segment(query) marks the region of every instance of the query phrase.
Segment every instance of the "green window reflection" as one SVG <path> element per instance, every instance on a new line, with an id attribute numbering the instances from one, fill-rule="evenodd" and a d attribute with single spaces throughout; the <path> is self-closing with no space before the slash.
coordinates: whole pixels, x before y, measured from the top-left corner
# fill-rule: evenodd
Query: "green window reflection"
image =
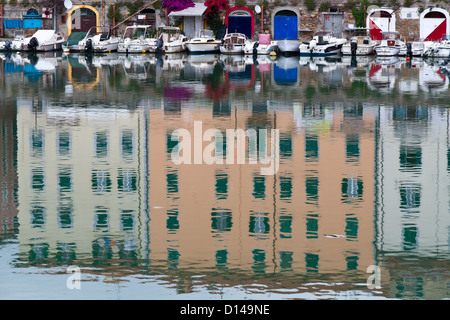
<path id="1" fill-rule="evenodd" d="M 56 248 L 56 259 L 61 263 L 71 264 L 72 261 L 76 260 L 76 243 L 72 242 L 68 243 L 62 243 L 58 242 Z"/>
<path id="2" fill-rule="evenodd" d="M 318 222 L 318 214 L 307 214 L 306 219 L 306 238 L 309 239 L 314 239 L 318 238 L 318 231 L 319 227 Z"/>
<path id="3" fill-rule="evenodd" d="M 231 210 L 227 209 L 221 209 L 213 208 L 211 214 L 211 226 L 214 231 L 222 232 L 229 231 L 231 230 L 232 226 L 232 214 Z"/>
<path id="4" fill-rule="evenodd" d="M 293 264 L 293 252 L 289 251 L 281 251 L 279 252 L 280 262 L 280 266 L 281 272 L 292 271 L 293 269 L 292 262 Z"/>
<path id="5" fill-rule="evenodd" d="M 358 262 L 359 258 L 358 253 L 354 252 L 349 252 L 345 259 L 346 261 L 346 270 L 357 270 L 358 266 Z"/>
<path id="6" fill-rule="evenodd" d="M 60 168 L 58 172 L 58 187 L 60 192 L 62 193 L 66 192 L 70 192 L 72 188 L 72 184 L 71 169 L 70 167 L 66 167 L 64 168 Z"/>
<path id="7" fill-rule="evenodd" d="M 417 241 L 418 235 L 418 230 L 417 226 L 412 225 L 410 226 L 404 226 L 402 230 L 402 249 L 405 251 L 409 251 L 416 250 L 418 245 Z"/>
<path id="8" fill-rule="evenodd" d="M 44 173 L 43 168 L 36 168 L 32 169 L 32 189 L 35 191 L 43 191 L 45 186 Z"/>
<path id="9" fill-rule="evenodd" d="M 343 202 L 350 202 L 354 200 L 359 200 L 362 198 L 363 194 L 363 182 L 361 179 L 357 178 L 345 178 L 342 180 L 341 187 L 342 194 L 343 200 Z"/>
<path id="10" fill-rule="evenodd" d="M 175 147 L 177 147 L 178 143 L 178 139 L 172 139 L 172 133 L 170 132 L 171 133 L 166 133 L 166 152 L 169 158 L 171 157 L 171 153 L 173 152 Z M 175 150 L 175 151 L 176 152 L 178 149 Z"/>
<path id="11" fill-rule="evenodd" d="M 318 160 L 319 154 L 319 141 L 317 136 L 309 135 L 311 136 L 305 136 L 305 160 L 308 161 L 314 161 Z"/>
<path id="12" fill-rule="evenodd" d="M 131 130 L 123 130 L 121 133 L 121 153 L 123 158 L 131 158 L 133 155 L 134 146 L 133 143 L 133 131 Z"/>
<path id="13" fill-rule="evenodd" d="M 418 208 L 420 207 L 421 199 L 421 191 L 420 186 L 414 185 L 403 186 L 405 185 L 399 187 L 401 203 L 400 206 L 401 209 L 411 209 Z"/>
<path id="14" fill-rule="evenodd" d="M 227 199 L 228 195 L 228 175 L 226 174 L 216 173 L 215 178 L 216 178 L 215 189 L 215 195 L 217 200 L 223 199 Z"/>
<path id="15" fill-rule="evenodd" d="M 228 257 L 228 251 L 225 249 L 221 250 L 217 250 L 215 254 L 216 268 L 221 269 L 227 269 Z"/>
<path id="16" fill-rule="evenodd" d="M 280 199 L 291 199 L 292 195 L 292 178 L 290 177 L 280 177 Z"/>
<path id="17" fill-rule="evenodd" d="M 401 145 L 400 148 L 399 163 L 400 161 L 400 169 L 406 171 L 417 171 L 421 169 L 422 163 L 422 150 L 420 146 L 413 146 Z"/>
<path id="18" fill-rule="evenodd" d="M 30 249 L 28 253 L 28 261 L 30 261 L 34 263 L 40 263 L 44 262 L 44 260 L 48 259 L 49 255 L 49 247 L 50 247 L 48 243 L 40 243 L 36 244 L 32 244 L 30 245 Z"/>
<path id="19" fill-rule="evenodd" d="M 166 174 L 167 188 L 167 192 L 170 193 L 176 193 L 179 191 L 178 184 L 178 175 L 177 170 L 170 170 L 169 173 Z"/>
<path id="20" fill-rule="evenodd" d="M 292 236 L 292 216 L 282 215 L 284 216 L 280 216 L 279 220 L 280 230 L 280 238 L 291 238 Z"/>
<path id="21" fill-rule="evenodd" d="M 71 204 L 61 204 L 58 208 L 58 224 L 59 228 L 72 228 L 73 226 L 73 208 Z"/>
<path id="22" fill-rule="evenodd" d="M 359 134 L 347 134 L 346 137 L 346 161 L 351 162 L 355 162 L 359 160 L 360 154 L 360 138 Z"/>
<path id="23" fill-rule="evenodd" d="M 44 150 L 44 131 L 41 129 L 32 129 L 31 132 L 31 153 L 33 157 L 42 157 Z"/>
<path id="24" fill-rule="evenodd" d="M 292 145 L 293 145 L 292 141 L 292 137 L 290 134 L 282 133 L 280 134 L 279 147 L 280 157 L 283 158 L 287 158 L 292 156 Z"/>
<path id="25" fill-rule="evenodd" d="M 346 238 L 347 241 L 352 241 L 357 239 L 358 235 L 358 229 L 359 225 L 358 222 L 358 218 L 354 216 L 349 216 L 351 215 L 347 216 L 345 220 L 346 224 L 345 230 Z"/>
<path id="26" fill-rule="evenodd" d="M 123 231 L 132 231 L 134 228 L 135 221 L 134 220 L 134 210 L 122 210 L 122 212 L 120 216 L 120 230 Z"/>
<path id="27" fill-rule="evenodd" d="M 95 214 L 94 219 L 94 230 L 96 231 L 105 232 L 109 232 L 109 214 L 105 213 L 100 213 L 100 210 L 99 213 Z"/>
<path id="28" fill-rule="evenodd" d="M 46 219 L 46 215 L 45 211 L 46 211 L 45 207 L 38 205 L 33 205 L 30 212 L 31 216 L 31 227 L 34 228 L 38 228 L 42 229 L 45 227 Z"/>
<path id="29" fill-rule="evenodd" d="M 112 184 L 109 172 L 108 172 L 104 170 L 94 170 L 91 175 L 91 179 L 92 189 L 95 192 L 110 192 L 111 190 L 111 186 Z"/>
<path id="30" fill-rule="evenodd" d="M 265 199 L 266 196 L 265 191 L 266 191 L 265 184 L 265 177 L 261 176 L 254 176 L 253 179 L 253 193 L 254 198 L 259 199 Z"/>
<path id="31" fill-rule="evenodd" d="M 249 231 L 251 235 L 266 234 L 268 234 L 270 230 L 269 229 L 269 219 L 266 213 L 254 212 L 250 217 L 249 227 Z"/>
<path id="32" fill-rule="evenodd" d="M 108 132 L 109 131 L 105 130 L 104 131 L 96 132 L 95 135 L 95 156 L 98 158 L 103 158 L 108 156 Z"/>
<path id="33" fill-rule="evenodd" d="M 180 254 L 177 250 L 170 248 L 168 248 L 167 251 L 168 253 L 167 258 L 168 270 L 175 270 L 178 268 L 179 264 L 179 260 Z"/>
<path id="34" fill-rule="evenodd" d="M 166 227 L 169 233 L 173 233 L 177 231 L 180 227 L 180 224 L 178 218 L 178 213 L 179 215 L 178 209 L 170 209 L 168 210 L 167 211 L 167 216 Z"/>
<path id="35" fill-rule="evenodd" d="M 422 298 L 424 295 L 424 280 L 422 277 L 406 276 L 404 277 L 400 277 L 394 280 L 396 284 L 395 287 L 396 291 L 395 298 L 408 298 L 412 297 L 417 298 Z"/>
<path id="36" fill-rule="evenodd" d="M 253 257 L 253 263 L 252 267 L 251 267 L 254 273 L 265 273 L 266 265 L 265 261 L 266 257 L 266 254 L 264 250 L 259 249 L 255 249 L 252 251 Z"/>
<path id="37" fill-rule="evenodd" d="M 309 204 L 318 205 L 319 185 L 319 181 L 318 177 L 306 177 L 305 182 L 306 203 Z"/>
<path id="38" fill-rule="evenodd" d="M 133 170 L 125 169 L 121 169 L 123 170 L 120 170 L 117 178 L 118 186 L 118 190 L 122 192 L 135 192 L 137 189 L 137 175 L 135 171 Z"/>
<path id="39" fill-rule="evenodd" d="M 66 156 L 70 155 L 71 149 L 71 137 L 70 132 L 66 131 L 61 131 L 63 132 L 59 132 L 58 137 L 58 152 L 59 156 Z"/>
<path id="40" fill-rule="evenodd" d="M 319 256 L 316 254 L 309 253 L 305 253 L 305 260 L 306 272 L 310 272 L 317 273 L 319 270 Z"/>

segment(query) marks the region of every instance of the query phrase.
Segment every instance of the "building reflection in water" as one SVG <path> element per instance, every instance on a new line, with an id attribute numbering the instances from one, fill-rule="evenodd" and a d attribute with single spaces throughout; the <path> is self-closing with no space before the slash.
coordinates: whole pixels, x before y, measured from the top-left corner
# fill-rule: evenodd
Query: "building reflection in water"
<path id="1" fill-rule="evenodd" d="M 73 264 L 94 269 L 90 272 L 123 276 L 135 274 L 165 275 L 177 285 L 177 292 L 192 292 L 195 283 L 215 283 L 230 285 L 261 283 L 273 289 L 302 287 L 305 283 L 317 281 L 365 284 L 367 267 L 374 264 L 381 265 L 384 295 L 394 297 L 427 296 L 426 284 L 441 291 L 437 278 L 443 269 L 436 257 L 448 260 L 448 212 L 445 204 L 448 167 L 447 112 L 439 108 L 395 106 L 355 102 L 322 102 L 316 99 L 323 88 L 368 94 L 373 83 L 380 83 L 388 75 L 388 88 L 411 92 L 411 87 L 400 86 L 394 77 L 400 73 L 397 66 L 384 71 L 382 64 L 357 70 L 351 75 L 357 85 L 347 88 L 340 79 L 347 78 L 340 61 L 318 60 L 303 61 L 298 58 L 273 63 L 270 72 L 244 60 L 220 61 L 202 71 L 191 71 L 201 82 L 173 81 L 187 62 L 163 61 L 157 72 L 169 74 L 154 81 L 168 84 L 159 89 L 165 100 L 147 96 L 145 107 L 133 109 L 92 104 L 89 108 L 65 107 L 53 101 L 19 98 L 15 102 L 14 117 L 4 116 L 1 135 L 8 147 L 2 149 L 3 164 L 18 170 L 4 170 L 2 213 L 2 224 L 18 221 L 21 265 L 56 266 Z M 277 175 L 262 175 L 260 164 L 225 164 L 173 164 L 171 154 L 178 142 L 171 139 L 173 131 L 182 127 L 195 137 L 194 121 L 202 121 L 203 132 L 211 127 L 225 133 L 226 129 L 278 129 L 280 133 L 279 148 L 280 165 Z M 88 86 L 105 94 L 115 91 L 105 85 L 104 69 L 96 61 L 72 60 L 66 79 L 73 87 L 68 91 L 73 99 Z M 125 81 L 117 68 L 108 66 L 110 84 L 119 93 Z M 403 270 L 412 267 L 402 255 L 411 255 L 420 260 L 413 275 Z M 425 279 L 423 271 L 429 263 L 437 268 L 436 279 Z M 265 99 L 266 95 L 294 95 L 304 94 L 304 99 Z M 449 81 L 441 78 L 440 87 Z M 136 70 L 127 65 L 127 73 Z M 204 279 L 194 279 L 196 275 L 204 275 Z M 17 155 L 14 140 L 17 136 Z"/>

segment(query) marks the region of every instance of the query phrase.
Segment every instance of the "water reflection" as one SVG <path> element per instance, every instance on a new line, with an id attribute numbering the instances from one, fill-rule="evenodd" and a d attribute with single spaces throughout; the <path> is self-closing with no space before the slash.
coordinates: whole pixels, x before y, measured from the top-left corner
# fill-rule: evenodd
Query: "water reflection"
<path id="1" fill-rule="evenodd" d="M 136 291 L 151 278 L 165 277 L 157 285 L 182 294 L 195 295 L 205 287 L 208 296 L 218 295 L 224 286 L 231 289 L 230 298 L 257 297 L 260 292 L 283 298 L 303 297 L 307 293 L 318 297 L 339 298 L 341 294 L 359 290 L 359 295 L 395 298 L 448 298 L 449 219 L 448 212 L 449 161 L 448 130 L 448 77 L 437 61 L 379 61 L 372 57 L 305 58 L 301 57 L 238 57 L 215 55 L 201 56 L 173 55 L 160 57 L 153 55 L 55 55 L 31 56 L 3 54 L 1 91 L 2 115 L 2 241 L 0 248 L 16 243 L 17 249 L 12 261 L 7 261 L 9 272 L 23 272 L 33 266 L 34 273 L 45 273 L 47 281 L 60 281 L 49 269 L 78 265 L 88 274 L 130 281 L 125 287 Z M 194 137 L 194 121 L 202 121 L 203 129 L 278 129 L 280 166 L 277 175 L 261 175 L 261 165 L 215 164 L 175 165 L 170 156 L 178 146 L 171 133 L 182 127 Z M 366 287 L 367 267 L 375 264 L 381 266 L 381 290 L 373 291 Z M 28 273 L 25 277 L 40 286 L 40 281 Z M 100 287 L 110 280 L 95 279 Z M 87 297 L 99 297 L 93 292 L 85 290 Z M 147 292 L 146 298 L 164 298 Z M 240 285 L 247 286 L 244 296 L 239 289 Z"/>

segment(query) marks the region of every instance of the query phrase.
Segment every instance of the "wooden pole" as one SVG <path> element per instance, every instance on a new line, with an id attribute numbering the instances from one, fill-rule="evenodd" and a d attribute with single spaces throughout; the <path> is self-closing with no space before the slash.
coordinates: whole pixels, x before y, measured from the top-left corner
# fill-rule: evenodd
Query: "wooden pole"
<path id="1" fill-rule="evenodd" d="M 115 24 L 115 13 L 116 13 L 115 9 L 115 5 L 113 5 L 113 33 L 114 37 L 116 35 Z"/>
<path id="2" fill-rule="evenodd" d="M 263 18 L 264 14 L 264 7 L 265 6 L 261 5 L 261 34 L 264 34 L 264 21 L 263 23 L 264 16 Z"/>
<path id="3" fill-rule="evenodd" d="M 1 30 L 1 37 L 4 37 L 3 19 L 3 5 L 0 5 L 0 12 L 1 18 L 0 20 L 1 26 L 0 25 Z"/>

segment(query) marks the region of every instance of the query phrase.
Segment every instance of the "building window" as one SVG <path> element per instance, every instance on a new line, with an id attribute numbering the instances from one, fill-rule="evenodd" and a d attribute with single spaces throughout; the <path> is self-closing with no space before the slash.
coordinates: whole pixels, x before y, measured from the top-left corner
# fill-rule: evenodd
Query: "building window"
<path id="1" fill-rule="evenodd" d="M 215 195 L 217 200 L 223 199 L 227 199 L 228 195 L 228 175 L 223 173 L 217 173 L 215 176 L 216 180 L 215 187 Z"/>
<path id="2" fill-rule="evenodd" d="M 109 146 L 108 137 L 108 133 L 105 129 L 105 131 L 97 132 L 95 134 L 95 154 L 97 158 L 103 158 L 108 156 L 108 144 Z"/>
<path id="3" fill-rule="evenodd" d="M 134 144 L 133 141 L 133 131 L 131 130 L 123 130 L 121 133 L 121 153 L 123 158 L 129 159 L 133 157 Z"/>
<path id="4" fill-rule="evenodd" d="M 59 132 L 58 137 L 58 152 L 59 156 L 69 156 L 71 152 L 71 137 L 70 132 L 65 131 L 63 132 Z"/>
<path id="5" fill-rule="evenodd" d="M 232 214 L 231 210 L 227 209 L 223 209 L 213 208 L 211 214 L 211 226 L 213 230 L 219 232 L 223 232 L 230 231 L 232 227 Z"/>
<path id="6" fill-rule="evenodd" d="M 305 136 L 305 155 L 306 161 L 314 161 L 318 160 L 319 154 L 319 144 L 318 137 L 316 136 Z"/>
<path id="7" fill-rule="evenodd" d="M 253 179 L 253 193 L 254 198 L 259 199 L 265 199 L 266 196 L 265 191 L 265 177 L 261 176 L 254 176 Z"/>

